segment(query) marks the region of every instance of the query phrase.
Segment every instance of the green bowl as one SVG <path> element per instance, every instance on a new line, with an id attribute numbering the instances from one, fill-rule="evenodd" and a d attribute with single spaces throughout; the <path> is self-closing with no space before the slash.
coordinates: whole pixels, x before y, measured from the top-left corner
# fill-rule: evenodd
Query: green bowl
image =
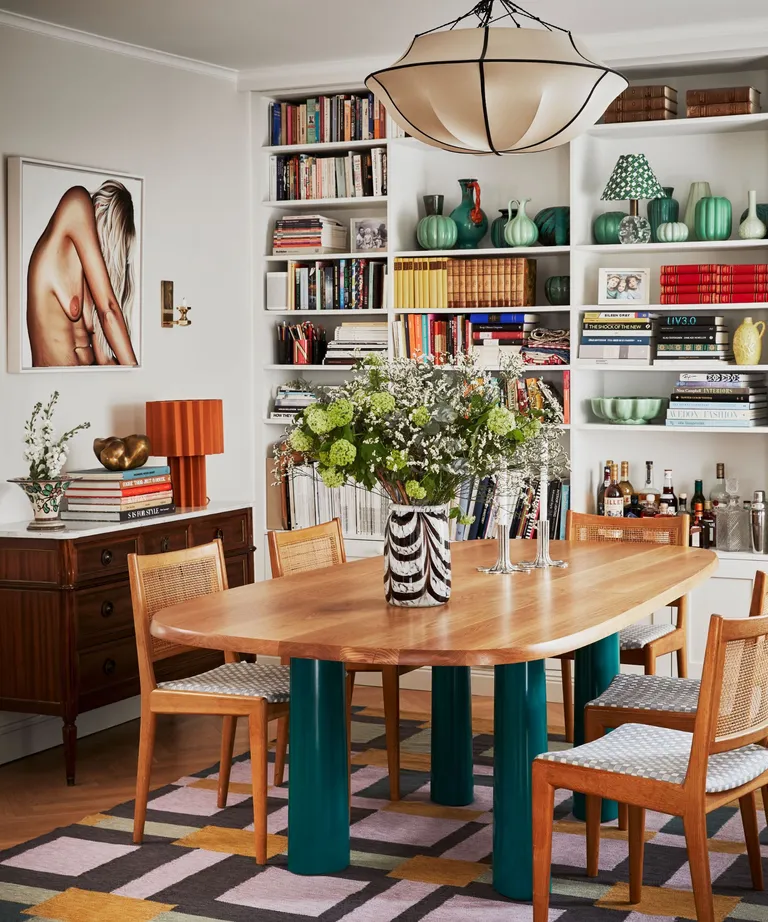
<path id="1" fill-rule="evenodd" d="M 598 397 L 590 399 L 592 411 L 600 420 L 613 424 L 626 425 L 644 425 L 662 414 L 667 402 L 666 398 L 648 397 Z"/>

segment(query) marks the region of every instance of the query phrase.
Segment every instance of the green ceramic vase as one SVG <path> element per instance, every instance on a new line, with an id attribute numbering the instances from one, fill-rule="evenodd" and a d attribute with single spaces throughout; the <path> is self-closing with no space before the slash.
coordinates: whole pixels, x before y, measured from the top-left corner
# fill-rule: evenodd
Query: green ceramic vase
<path id="1" fill-rule="evenodd" d="M 696 238 L 700 241 L 718 241 L 730 239 L 732 228 L 732 209 L 730 201 L 726 197 L 716 196 L 702 197 L 696 205 L 695 216 L 695 222 Z"/>
<path id="2" fill-rule="evenodd" d="M 445 250 L 453 248 L 456 244 L 458 233 L 456 225 L 452 218 L 442 215 L 444 195 L 424 195 L 423 199 L 426 215 L 419 222 L 417 226 L 417 240 L 421 248 L 428 250 Z"/>
<path id="3" fill-rule="evenodd" d="M 651 238 L 652 242 L 660 242 L 657 233 L 659 225 L 665 223 L 673 223 L 678 221 L 679 215 L 679 203 L 673 197 L 674 187 L 662 187 L 666 197 L 649 200 L 647 207 L 647 214 L 649 222 L 651 226 Z"/>
<path id="4" fill-rule="evenodd" d="M 509 220 L 505 228 L 505 237 L 508 247 L 527 247 L 536 243 L 539 233 L 537 225 L 526 213 L 526 206 L 530 199 L 522 199 L 517 201 L 519 207 L 517 215 Z M 514 200 L 510 200 L 509 209 L 511 214 Z"/>
<path id="5" fill-rule="evenodd" d="M 627 216 L 625 212 L 613 211 L 609 211 L 598 216 L 593 223 L 593 233 L 596 244 L 602 245 L 619 244 L 619 227 L 623 218 Z"/>
<path id="6" fill-rule="evenodd" d="M 570 303 L 570 276 L 567 275 L 549 277 L 545 283 L 545 296 L 550 305 L 555 306 L 568 306 Z"/>
<path id="7" fill-rule="evenodd" d="M 499 209 L 500 216 L 495 219 L 491 225 L 491 241 L 493 246 L 497 248 L 506 248 L 507 244 L 504 234 L 506 224 L 510 221 L 510 217 L 514 218 L 517 213 L 517 208 L 512 209 L 514 213 L 510 215 L 509 208 Z"/>
<path id="8" fill-rule="evenodd" d="M 450 216 L 456 224 L 457 230 L 457 236 L 456 249 L 476 249 L 488 230 L 488 220 L 486 215 L 480 207 L 480 188 L 476 179 L 459 179 L 462 195 L 461 203 L 452 211 Z"/>
<path id="9" fill-rule="evenodd" d="M 687 225 L 683 222 L 665 222 L 658 226 L 656 230 L 656 241 L 663 243 L 673 243 L 684 242 L 688 239 L 689 233 Z"/>
<path id="10" fill-rule="evenodd" d="M 544 209 L 537 213 L 533 219 L 539 231 L 539 242 L 545 246 L 567 246 L 570 242 L 570 208 L 566 206 L 557 206 Z"/>

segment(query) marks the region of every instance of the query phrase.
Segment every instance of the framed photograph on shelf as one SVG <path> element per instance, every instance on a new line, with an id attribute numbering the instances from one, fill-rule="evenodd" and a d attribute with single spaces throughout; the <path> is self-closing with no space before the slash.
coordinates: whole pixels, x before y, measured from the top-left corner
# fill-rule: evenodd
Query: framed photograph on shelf
<path id="1" fill-rule="evenodd" d="M 600 305 L 633 304 L 646 305 L 650 304 L 650 268 L 635 269 L 611 268 L 600 268 L 598 279 L 598 298 L 596 302 Z"/>
<path id="2" fill-rule="evenodd" d="M 387 250 L 388 242 L 387 221 L 379 217 L 357 217 L 350 220 L 350 252 L 359 253 L 382 252 Z"/>
<path id="3" fill-rule="evenodd" d="M 141 365 L 143 205 L 143 178 L 123 173 L 20 157 L 8 158 L 8 367 L 11 372 L 138 369 Z"/>

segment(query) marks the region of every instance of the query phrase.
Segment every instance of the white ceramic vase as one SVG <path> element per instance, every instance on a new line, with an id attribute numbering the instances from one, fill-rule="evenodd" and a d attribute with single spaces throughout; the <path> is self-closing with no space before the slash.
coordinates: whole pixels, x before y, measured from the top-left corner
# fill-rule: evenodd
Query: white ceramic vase
<path id="1" fill-rule="evenodd" d="M 426 607 L 447 603 L 451 593 L 451 559 L 447 505 L 424 506 L 392 505 L 385 530 L 384 559 L 385 567 L 384 582 L 386 600 L 390 605 L 402 607 Z"/>
<path id="2" fill-rule="evenodd" d="M 768 231 L 764 222 L 758 217 L 756 200 L 757 194 L 755 190 L 748 191 L 748 213 L 746 217 L 739 226 L 738 232 L 741 239 L 763 239 Z"/>
<path id="3" fill-rule="evenodd" d="M 696 206 L 699 200 L 705 197 L 712 197 L 711 188 L 709 182 L 701 181 L 691 183 L 688 199 L 683 220 L 689 231 L 688 239 L 692 241 L 697 239 L 696 235 L 695 220 Z"/>

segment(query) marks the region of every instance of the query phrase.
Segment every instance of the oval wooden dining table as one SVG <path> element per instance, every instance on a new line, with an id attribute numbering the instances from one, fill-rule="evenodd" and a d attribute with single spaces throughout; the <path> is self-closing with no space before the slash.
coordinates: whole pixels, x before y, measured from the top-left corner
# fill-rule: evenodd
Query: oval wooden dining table
<path id="1" fill-rule="evenodd" d="M 349 865 L 350 844 L 344 662 L 432 665 L 432 727 L 431 798 L 439 804 L 462 806 L 473 802 L 470 666 L 494 666 L 494 729 L 493 886 L 512 899 L 532 898 L 531 813 L 531 761 L 548 747 L 544 658 L 575 650 L 576 743 L 583 741 L 583 705 L 604 690 L 619 670 L 619 631 L 669 604 L 706 579 L 718 566 L 713 551 L 653 544 L 552 542 L 552 554 L 567 561 L 569 567 L 495 576 L 478 572 L 478 567 L 492 564 L 498 551 L 495 540 L 453 543 L 452 594 L 447 605 L 425 608 L 392 608 L 384 600 L 381 556 L 240 587 L 179 604 L 154 614 L 152 635 L 174 643 L 237 652 L 291 657 L 291 679 L 288 868 L 298 874 L 330 874 Z M 531 542 L 511 541 L 512 560 L 531 558 Z"/>

